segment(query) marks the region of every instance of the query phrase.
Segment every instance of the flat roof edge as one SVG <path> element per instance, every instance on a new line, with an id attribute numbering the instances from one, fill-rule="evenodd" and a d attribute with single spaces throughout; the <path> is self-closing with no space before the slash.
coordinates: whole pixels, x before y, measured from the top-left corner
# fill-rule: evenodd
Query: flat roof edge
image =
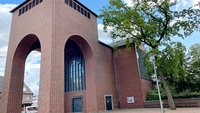
<path id="1" fill-rule="evenodd" d="M 113 47 L 108 44 L 105 43 L 99 40 L 97 41 L 102 45 L 111 49 L 113 49 Z"/>
<path id="2" fill-rule="evenodd" d="M 12 13 L 19 9 L 21 7 L 30 1 L 31 0 L 27 0 L 23 2 L 10 11 Z"/>
<path id="3" fill-rule="evenodd" d="M 80 2 L 77 0 L 73 0 L 76 2 L 81 6 L 87 10 L 95 16 L 98 17 L 98 15 L 84 5 Z M 23 2 L 19 5 L 10 11 L 12 14 L 14 12 L 24 5 L 30 1 L 32 0 L 27 0 Z"/>
<path id="4" fill-rule="evenodd" d="M 98 17 L 99 16 L 87 7 L 77 0 L 73 0 L 76 2 L 84 8 L 94 15 L 94 16 Z"/>

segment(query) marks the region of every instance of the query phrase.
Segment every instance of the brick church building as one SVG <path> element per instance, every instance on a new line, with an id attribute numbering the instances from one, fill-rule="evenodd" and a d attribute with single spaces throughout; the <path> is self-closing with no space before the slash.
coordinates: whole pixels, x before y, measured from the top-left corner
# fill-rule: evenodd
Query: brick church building
<path id="1" fill-rule="evenodd" d="M 120 41 L 118 54 L 114 54 L 112 46 L 104 44 L 98 41 L 97 22 L 97 15 L 77 0 L 26 0 L 11 11 L 13 14 L 10 35 L 9 46 L 6 65 L 3 94 L 3 99 L 1 103 L 1 113 L 21 113 L 21 106 L 23 87 L 25 62 L 26 58 L 31 51 L 37 51 L 41 52 L 40 88 L 39 91 L 39 104 L 38 113 L 65 113 L 74 112 L 95 113 L 99 111 L 116 109 L 121 108 L 139 108 L 144 106 L 144 102 L 147 91 L 150 87 L 150 82 L 144 79 L 143 78 L 144 74 L 142 67 L 142 53 L 141 49 L 132 47 L 128 52 L 122 41 L 121 43 Z"/>

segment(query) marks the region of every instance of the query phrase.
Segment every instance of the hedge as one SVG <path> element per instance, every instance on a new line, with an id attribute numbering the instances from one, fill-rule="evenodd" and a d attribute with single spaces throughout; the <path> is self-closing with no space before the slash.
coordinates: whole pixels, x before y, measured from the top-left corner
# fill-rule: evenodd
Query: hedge
<path id="1" fill-rule="evenodd" d="M 178 99 L 193 98 L 200 98 L 200 92 L 192 92 L 184 91 L 186 92 L 174 93 L 172 95 L 174 99 Z M 147 100 L 159 100 L 159 99 L 158 95 L 157 90 L 150 90 L 147 95 L 146 101 Z M 161 98 L 163 99 L 167 99 L 167 97 L 165 91 L 161 90 Z"/>

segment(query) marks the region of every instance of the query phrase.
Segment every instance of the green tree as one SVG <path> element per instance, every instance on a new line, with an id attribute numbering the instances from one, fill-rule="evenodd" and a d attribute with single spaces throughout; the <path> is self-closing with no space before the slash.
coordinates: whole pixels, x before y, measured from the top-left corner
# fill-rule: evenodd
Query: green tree
<path id="1" fill-rule="evenodd" d="M 197 43 L 193 45 L 189 48 L 189 54 L 191 58 L 191 62 L 193 63 L 198 62 L 200 61 L 200 43 Z"/>
<path id="2" fill-rule="evenodd" d="M 185 57 L 186 49 L 181 42 L 171 42 L 170 44 L 166 44 L 166 47 L 162 50 L 157 52 L 157 55 L 156 64 L 159 68 L 159 71 L 161 71 L 163 75 L 163 76 L 167 82 L 173 85 L 177 85 L 177 83 L 183 79 L 186 75 L 185 64 L 186 66 L 186 61 Z M 152 75 L 154 73 L 151 61 L 151 57 L 152 51 L 150 51 L 146 54 L 145 63 L 148 68 L 147 68 L 149 73 L 147 74 Z"/>
<path id="3" fill-rule="evenodd" d="M 183 9 L 179 11 L 174 10 L 175 8 L 176 2 L 173 3 L 168 0 L 133 0 L 135 5 L 129 6 L 120 0 L 109 0 L 110 5 L 104 7 L 102 8 L 100 18 L 103 19 L 104 29 L 107 33 L 108 31 L 110 35 L 113 39 L 126 39 L 128 47 L 134 45 L 132 44 L 141 45 L 141 43 L 148 45 L 152 49 L 159 51 L 159 46 L 163 46 L 170 41 L 172 37 L 176 36 L 184 38 L 188 36 L 196 30 L 200 31 L 200 10 L 191 8 L 191 7 L 187 9 Z M 175 110 L 175 105 L 171 96 L 170 104 L 170 108 Z M 163 72 L 159 71 L 162 79 Z M 161 67 L 158 66 L 158 70 L 161 70 Z"/>
<path id="4" fill-rule="evenodd" d="M 171 87 L 172 85 L 174 90 L 175 88 L 176 93 L 192 91 L 193 92 L 199 92 L 200 90 L 200 57 L 200 44 L 197 43 L 197 44 L 192 45 L 187 52 L 184 50 L 182 54 L 185 53 L 188 53 L 186 54 L 185 54 L 184 58 L 179 56 L 182 60 L 182 67 L 179 68 L 179 71 L 182 72 L 177 75 L 179 76 L 170 76 L 166 77 L 167 82 L 169 82 Z M 176 50 L 176 48 L 173 49 Z M 151 66 L 150 63 L 149 65 Z M 174 65 L 173 63 L 172 65 Z"/>
<path id="5" fill-rule="evenodd" d="M 187 64 L 187 76 L 188 74 L 186 81 L 186 83 L 192 88 L 189 90 L 195 91 L 199 91 L 200 89 L 199 87 L 200 83 L 200 43 L 198 43 L 193 45 L 189 48 L 189 52 L 188 56 L 189 58 Z"/>
<path id="6" fill-rule="evenodd" d="M 186 64 L 185 56 L 186 50 L 185 46 L 181 45 L 183 44 L 179 42 L 173 42 L 167 45 L 166 44 L 166 48 L 159 52 L 158 57 L 156 62 L 158 67 L 159 67 L 160 71 L 159 73 L 164 75 L 162 76 L 161 76 L 162 81 L 166 80 L 169 83 L 166 84 L 172 83 L 172 85 L 176 84 L 177 83 L 183 78 L 186 76 L 185 64 Z M 163 78 L 162 77 L 165 77 L 165 79 Z"/>
<path id="7" fill-rule="evenodd" d="M 173 42 L 171 43 L 166 45 L 166 49 L 165 47 L 162 51 L 157 52 L 157 58 L 155 62 L 156 62 L 157 67 L 159 67 L 158 73 L 162 82 L 167 95 L 168 101 L 169 104 L 173 104 L 171 100 L 172 100 L 172 96 L 171 92 L 170 87 L 173 87 L 183 79 L 181 78 L 184 78 L 186 74 L 186 69 L 185 71 L 184 65 L 186 64 L 185 55 L 186 50 L 185 46 L 181 45 L 183 44 L 179 42 Z M 151 50 L 150 53 L 147 54 L 146 63 L 148 67 L 148 72 L 152 72 L 152 65 L 150 61 L 151 60 L 149 55 L 151 55 Z"/>

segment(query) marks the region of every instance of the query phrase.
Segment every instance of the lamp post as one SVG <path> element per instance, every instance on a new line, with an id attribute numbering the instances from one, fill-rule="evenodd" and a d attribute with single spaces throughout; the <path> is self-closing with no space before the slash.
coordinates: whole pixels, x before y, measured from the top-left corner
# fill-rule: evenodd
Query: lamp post
<path id="1" fill-rule="evenodd" d="M 154 69 L 154 75 L 156 80 L 156 84 L 158 92 L 160 104 L 161 109 L 161 113 L 164 113 L 163 107 L 163 103 L 161 97 L 159 85 L 157 74 L 156 68 L 157 70 L 157 68 L 155 64 L 155 55 L 152 56 L 152 57 Z"/>

